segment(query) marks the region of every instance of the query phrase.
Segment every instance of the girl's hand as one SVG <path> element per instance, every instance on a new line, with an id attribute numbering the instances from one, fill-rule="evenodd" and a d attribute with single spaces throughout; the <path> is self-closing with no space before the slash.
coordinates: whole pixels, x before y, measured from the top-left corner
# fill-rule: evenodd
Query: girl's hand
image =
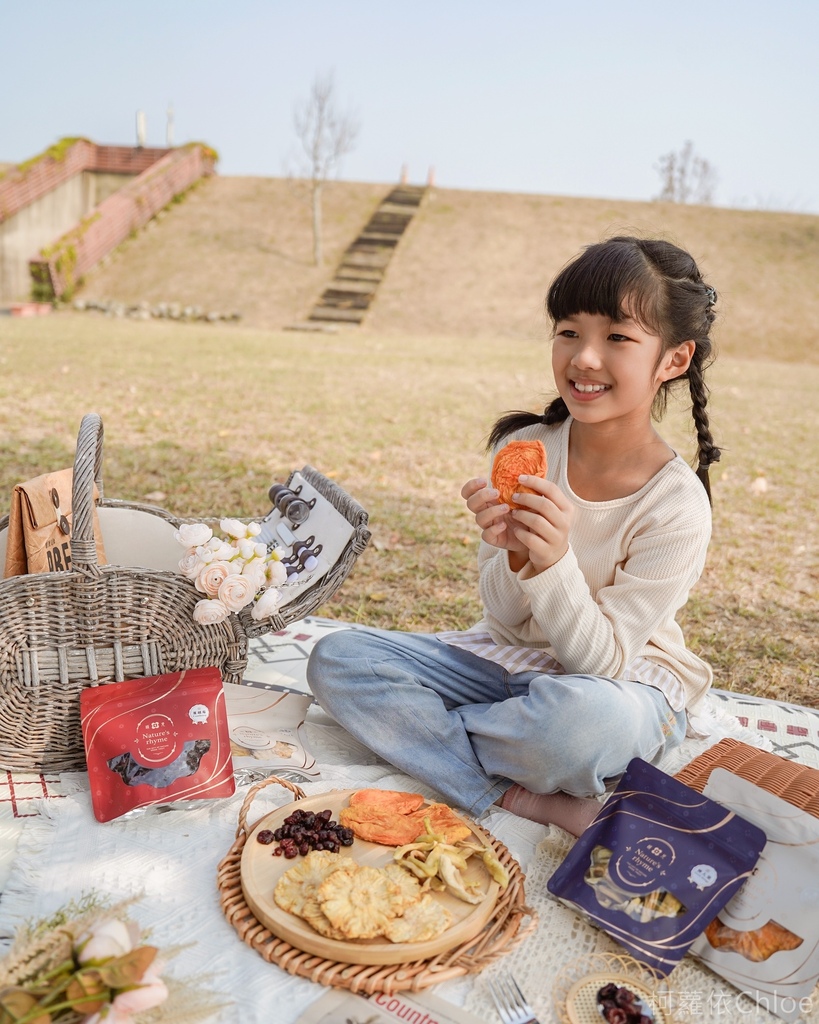
<path id="1" fill-rule="evenodd" d="M 513 552 L 517 552 L 524 557 L 524 562 L 528 555 L 528 549 L 514 534 L 510 528 L 511 521 L 509 517 L 510 509 L 508 505 L 499 503 L 497 490 L 489 485 L 484 478 L 476 478 L 468 481 L 462 488 L 461 495 L 466 501 L 467 507 L 474 516 L 477 524 L 481 530 L 481 538 L 490 545 Z"/>
<path id="2" fill-rule="evenodd" d="M 564 493 L 553 482 L 534 476 L 522 475 L 519 481 L 538 493 L 520 493 L 513 496 L 515 503 L 525 507 L 511 511 L 509 531 L 524 548 L 536 573 L 540 573 L 561 559 L 570 546 L 568 538 L 574 507 Z"/>

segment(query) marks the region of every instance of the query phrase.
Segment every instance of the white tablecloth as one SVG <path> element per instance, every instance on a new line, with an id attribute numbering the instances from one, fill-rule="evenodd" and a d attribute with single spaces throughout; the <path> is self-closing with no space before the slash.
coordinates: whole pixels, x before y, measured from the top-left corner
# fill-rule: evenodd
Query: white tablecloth
<path id="1" fill-rule="evenodd" d="M 221 913 L 216 886 L 216 867 L 233 842 L 244 789 L 228 800 L 147 813 L 101 825 L 93 819 L 85 777 L 78 774 L 74 794 L 40 801 L 39 814 L 26 820 L 0 907 L 0 939 L 10 936 L 23 920 L 44 916 L 86 891 L 96 890 L 114 899 L 142 895 L 132 915 L 152 932 L 152 943 L 164 947 L 190 944 L 169 965 L 168 972 L 178 977 L 207 976 L 209 987 L 233 1000 L 215 1019 L 222 1024 L 292 1024 L 307 1005 L 322 995 L 322 987 L 292 976 L 270 964 L 242 942 Z M 544 883 L 571 845 L 571 837 L 493 808 L 481 822 L 508 846 L 527 874 L 527 899 L 540 911 L 540 930 L 486 974 L 510 963 L 543 1022 L 552 1019 L 552 980 L 568 959 L 600 950 L 617 949 L 613 942 L 547 895 Z M 425 790 L 416 781 L 396 772 L 355 741 L 315 705 L 308 714 L 308 739 L 319 757 L 323 773 L 321 781 L 301 784 L 308 795 L 375 784 L 383 787 Z M 688 961 L 675 972 L 676 985 L 696 1012 L 688 1018 L 728 1024 L 725 1007 L 715 996 L 731 990 L 703 968 Z M 434 994 L 473 1010 L 480 1020 L 497 1020 L 488 999 L 485 974 L 443 983 Z M 250 821 L 291 800 L 289 793 L 273 785 L 260 792 L 251 806 Z M 754 1006 L 742 1004 L 745 1024 L 767 1024 L 774 1019 Z"/>

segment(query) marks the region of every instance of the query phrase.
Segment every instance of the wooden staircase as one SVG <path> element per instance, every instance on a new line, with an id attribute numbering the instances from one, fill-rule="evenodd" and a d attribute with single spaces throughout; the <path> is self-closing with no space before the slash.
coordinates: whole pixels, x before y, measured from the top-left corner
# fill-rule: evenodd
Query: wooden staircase
<path id="1" fill-rule="evenodd" d="M 327 286 L 309 315 L 308 322 L 317 326 L 321 324 L 361 324 L 375 296 L 393 253 L 409 223 L 422 202 L 427 187 L 402 184 L 395 187 L 382 201 L 359 235 L 344 253 L 333 278 Z"/>

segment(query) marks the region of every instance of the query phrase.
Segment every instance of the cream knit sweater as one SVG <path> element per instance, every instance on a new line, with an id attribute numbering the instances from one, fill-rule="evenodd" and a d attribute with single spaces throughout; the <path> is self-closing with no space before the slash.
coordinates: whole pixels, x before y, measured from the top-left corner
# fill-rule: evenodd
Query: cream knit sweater
<path id="1" fill-rule="evenodd" d="M 570 673 L 634 679 L 627 667 L 640 656 L 667 669 L 681 681 L 689 710 L 704 696 L 712 681 L 711 668 L 687 649 L 675 617 L 703 569 L 711 531 L 711 511 L 704 487 L 679 454 L 636 493 L 610 501 L 590 502 L 575 496 L 567 480 L 568 441 L 572 418 L 549 427 L 538 424 L 519 431 L 515 438 L 543 440 L 548 455 L 548 475 L 574 503 L 576 509 L 569 535 L 570 549 L 559 561 L 538 575 L 531 575 L 531 564 L 516 573 L 510 569 L 506 551 L 481 542 L 478 559 L 485 626 L 496 643 L 545 649 Z"/>

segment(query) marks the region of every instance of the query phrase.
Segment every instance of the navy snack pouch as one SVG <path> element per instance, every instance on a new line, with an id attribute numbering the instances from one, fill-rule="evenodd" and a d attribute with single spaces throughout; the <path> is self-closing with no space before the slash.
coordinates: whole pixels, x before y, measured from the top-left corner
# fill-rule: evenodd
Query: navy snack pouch
<path id="1" fill-rule="evenodd" d="M 547 883 L 548 891 L 598 925 L 640 961 L 668 976 L 692 944 L 750 875 L 767 840 L 763 830 L 637 757 L 631 761 L 614 792 Z"/>

